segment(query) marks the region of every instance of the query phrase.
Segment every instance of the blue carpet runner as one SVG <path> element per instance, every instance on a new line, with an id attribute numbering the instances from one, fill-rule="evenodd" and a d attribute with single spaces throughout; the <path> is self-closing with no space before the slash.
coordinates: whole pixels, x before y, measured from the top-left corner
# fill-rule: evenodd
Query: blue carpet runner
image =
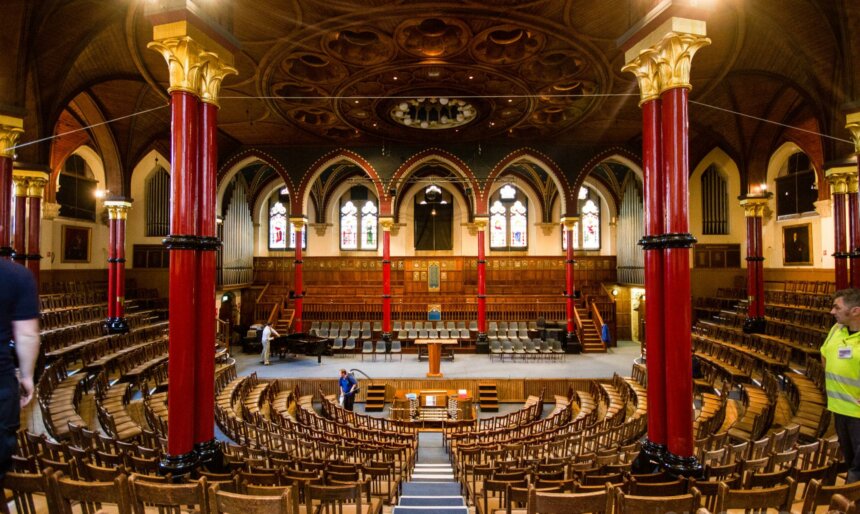
<path id="1" fill-rule="evenodd" d="M 439 448 L 436 448 L 436 434 L 420 433 L 419 445 L 416 465 L 410 481 L 403 484 L 399 504 L 393 508 L 392 514 L 469 514 L 469 510 L 461 493 L 459 483 L 454 480 L 453 468 L 444 456 L 444 451 L 440 452 L 441 446 L 441 439 L 439 439 Z"/>

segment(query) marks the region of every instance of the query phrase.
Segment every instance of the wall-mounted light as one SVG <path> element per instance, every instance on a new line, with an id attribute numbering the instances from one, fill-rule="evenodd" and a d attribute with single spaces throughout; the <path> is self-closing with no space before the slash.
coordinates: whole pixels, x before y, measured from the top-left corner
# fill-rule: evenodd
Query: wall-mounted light
<path id="1" fill-rule="evenodd" d="M 109 193 L 109 191 L 100 189 L 96 189 L 94 193 L 94 196 L 98 199 L 102 199 L 106 197 L 107 193 Z"/>
<path id="2" fill-rule="evenodd" d="M 611 291 L 611 293 L 613 297 L 617 296 L 619 291 L 618 290 L 617 288 L 613 288 Z"/>

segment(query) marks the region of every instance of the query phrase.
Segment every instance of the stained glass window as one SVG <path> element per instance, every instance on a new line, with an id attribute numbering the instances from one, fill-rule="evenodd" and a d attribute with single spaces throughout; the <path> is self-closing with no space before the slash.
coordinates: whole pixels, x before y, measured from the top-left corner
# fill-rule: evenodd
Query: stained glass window
<path id="1" fill-rule="evenodd" d="M 346 201 L 341 208 L 341 214 L 340 247 L 344 250 L 354 250 L 358 248 L 357 241 L 358 234 L 357 227 L 358 223 L 357 218 L 357 209 L 352 201 Z"/>
<path id="2" fill-rule="evenodd" d="M 296 233 L 295 226 L 291 223 L 289 223 L 290 231 L 290 243 L 289 247 L 294 250 L 296 246 Z M 307 225 L 302 232 L 302 248 L 305 249 L 307 248 Z"/>
<path id="3" fill-rule="evenodd" d="M 583 248 L 587 250 L 600 248 L 600 226 L 599 209 L 593 200 L 589 199 L 582 208 L 582 217 L 583 237 L 582 235 Z"/>
<path id="4" fill-rule="evenodd" d="M 277 201 L 269 208 L 269 250 L 285 250 L 287 247 L 287 238 L 288 230 L 292 237 L 293 248 L 294 246 L 294 233 L 287 217 L 287 210 L 283 203 Z"/>
<path id="5" fill-rule="evenodd" d="M 375 250 L 377 247 L 377 209 L 372 201 L 367 201 L 362 209 L 361 234 L 361 250 Z"/>
<path id="6" fill-rule="evenodd" d="M 498 199 L 493 205 L 490 210 L 491 215 L 490 220 L 490 244 L 491 248 L 507 248 L 507 226 L 506 209 Z"/>
<path id="7" fill-rule="evenodd" d="M 527 215 L 525 206 L 519 201 L 515 201 L 510 210 L 511 241 L 510 246 L 514 248 L 523 248 L 527 247 Z"/>
<path id="8" fill-rule="evenodd" d="M 492 203 L 490 211 L 490 248 L 495 249 L 514 249 L 519 250 L 528 248 L 528 221 L 527 200 L 521 191 L 509 184 L 505 184 L 491 199 Z"/>

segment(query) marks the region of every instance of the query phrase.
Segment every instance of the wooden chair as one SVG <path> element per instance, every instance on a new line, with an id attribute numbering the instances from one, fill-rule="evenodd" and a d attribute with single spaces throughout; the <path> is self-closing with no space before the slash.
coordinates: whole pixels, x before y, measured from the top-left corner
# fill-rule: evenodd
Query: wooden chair
<path id="1" fill-rule="evenodd" d="M 48 512 L 56 511 L 52 496 L 48 493 L 49 487 L 49 475 L 53 473 L 50 468 L 40 473 L 20 473 L 8 472 L 2 482 L 3 490 L 11 492 L 11 498 L 15 506 L 15 511 L 19 514 L 37 514 L 41 501 L 34 500 L 34 495 L 44 495 L 48 508 Z M 10 498 L 7 494 L 0 506 L 0 512 L 8 513 L 7 502 Z"/>
<path id="2" fill-rule="evenodd" d="M 676 479 L 671 481 L 661 482 L 640 482 L 634 479 L 630 479 L 627 484 L 627 494 L 635 496 L 646 496 L 650 497 L 663 496 L 675 496 L 688 494 L 688 482 L 684 479 Z"/>
<path id="3" fill-rule="evenodd" d="M 828 514 L 856 514 L 856 501 L 851 501 L 839 494 L 835 494 L 831 499 L 829 506 Z"/>
<path id="4" fill-rule="evenodd" d="M 823 505 L 827 505 L 833 495 L 838 494 L 849 501 L 854 502 L 860 498 L 860 482 L 856 482 L 849 484 L 827 486 L 817 479 L 814 479 L 809 482 L 804 499 L 802 512 L 807 513 L 814 512 L 817 507 Z"/>
<path id="5" fill-rule="evenodd" d="M 796 484 L 793 479 L 787 478 L 787 484 L 766 489 L 732 490 L 725 484 L 720 485 L 714 512 L 724 512 L 730 509 L 736 509 L 748 512 L 766 512 L 769 508 L 779 512 L 785 512 L 789 511 L 795 495 Z"/>
<path id="6" fill-rule="evenodd" d="M 627 514 L 660 514 L 669 512 L 684 513 L 694 513 L 698 511 L 701 499 L 698 490 L 692 489 L 690 493 L 681 495 L 652 497 L 642 496 L 626 495 L 619 487 L 615 491 L 615 502 L 616 512 L 621 512 Z"/>
<path id="7" fill-rule="evenodd" d="M 94 514 L 101 509 L 103 504 L 115 504 L 118 514 L 131 514 L 131 509 L 128 497 L 128 485 L 126 475 L 121 475 L 111 482 L 86 482 L 65 478 L 61 471 L 49 476 L 49 494 L 52 494 L 57 505 L 56 511 L 65 514 L 72 514 L 72 502 L 78 502 L 81 514 Z"/>
<path id="8" fill-rule="evenodd" d="M 607 486 L 603 491 L 587 493 L 576 493 L 572 494 L 562 493 L 540 492 L 533 488 L 530 489 L 527 510 L 528 514 L 565 514 L 598 513 L 611 514 L 613 510 L 613 496 L 611 487 Z"/>
<path id="9" fill-rule="evenodd" d="M 233 493 L 220 490 L 219 485 L 215 484 L 209 487 L 208 501 L 210 514 L 296 514 L 293 491 L 289 489 L 279 496 L 257 496 Z"/>
<path id="10" fill-rule="evenodd" d="M 138 475 L 129 477 L 128 481 L 130 494 L 130 501 L 134 514 L 145 514 L 147 506 L 154 506 L 158 508 L 159 514 L 178 514 L 192 506 L 196 508 L 200 514 L 209 514 L 209 508 L 206 496 L 208 484 L 205 477 L 201 477 L 198 481 L 185 484 L 163 484 L 149 481 Z"/>
<path id="11" fill-rule="evenodd" d="M 307 514 L 377 514 L 381 513 L 382 507 L 380 502 L 373 502 L 368 499 L 363 501 L 361 484 L 352 484 L 332 486 L 314 485 L 308 484 L 305 491 L 305 502 Z"/>

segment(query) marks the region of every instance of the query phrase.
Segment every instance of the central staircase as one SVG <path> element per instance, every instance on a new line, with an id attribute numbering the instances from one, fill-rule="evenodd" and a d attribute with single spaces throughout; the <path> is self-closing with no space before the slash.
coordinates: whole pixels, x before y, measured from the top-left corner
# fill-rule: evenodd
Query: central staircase
<path id="1" fill-rule="evenodd" d="M 410 481 L 403 484 L 399 503 L 394 508 L 391 514 L 468 514 L 469 510 L 461 493 L 459 484 L 454 478 L 453 468 L 444 453 L 441 443 L 441 433 L 420 433 L 416 465 Z"/>

